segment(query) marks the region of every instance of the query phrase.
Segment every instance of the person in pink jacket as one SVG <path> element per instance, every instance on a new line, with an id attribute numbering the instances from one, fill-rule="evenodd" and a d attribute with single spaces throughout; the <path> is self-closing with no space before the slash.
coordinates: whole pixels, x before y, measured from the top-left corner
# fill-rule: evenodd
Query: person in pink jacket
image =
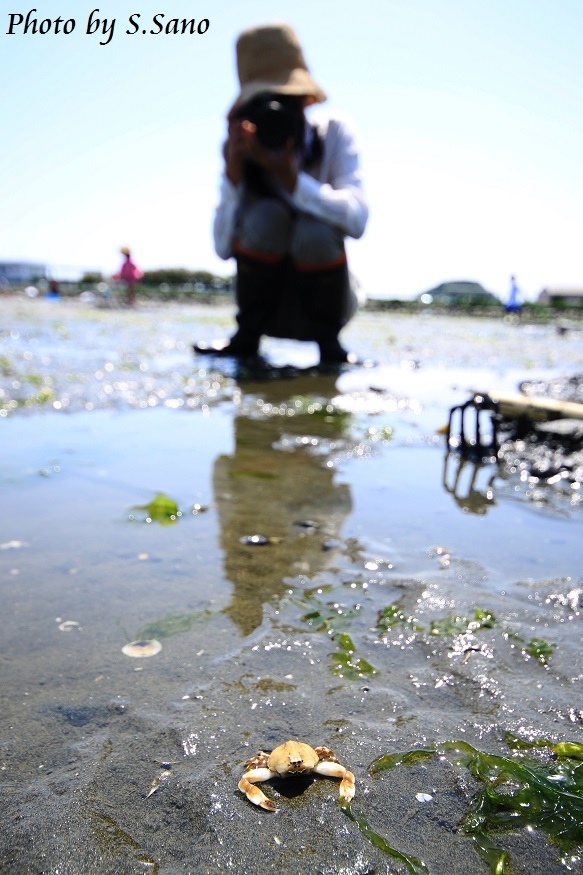
<path id="1" fill-rule="evenodd" d="M 130 251 L 128 247 L 122 247 L 121 252 L 124 257 L 124 261 L 119 271 L 112 277 L 116 280 L 120 280 L 124 282 L 126 286 L 126 305 L 132 307 L 135 305 L 136 297 L 136 285 L 143 276 L 143 272 L 132 260 Z"/>

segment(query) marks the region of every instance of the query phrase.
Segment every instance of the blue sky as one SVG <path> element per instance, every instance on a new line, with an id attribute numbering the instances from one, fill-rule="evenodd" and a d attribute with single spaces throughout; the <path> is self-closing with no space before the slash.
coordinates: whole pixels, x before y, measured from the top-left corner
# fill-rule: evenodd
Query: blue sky
<path id="1" fill-rule="evenodd" d="M 328 108 L 348 113 L 358 129 L 371 216 L 365 237 L 349 246 L 350 264 L 370 295 L 408 297 L 448 279 L 473 279 L 505 298 L 512 272 L 529 299 L 546 285 L 583 286 L 583 52 L 583 4 L 578 0 L 367 0 L 319 0 L 224 2 L 217 0 L 36 0 L 37 5 L 3 0 L 0 16 L 0 103 L 3 123 L 0 141 L 0 259 L 35 259 L 52 264 L 115 271 L 121 246 L 128 244 L 141 267 L 184 266 L 231 274 L 235 265 L 215 257 L 210 228 L 217 195 L 225 112 L 237 91 L 233 45 L 238 31 L 252 24 L 286 19 L 296 28 L 313 75 L 330 96 Z M 175 17 L 210 21 L 205 35 L 127 34 L 129 16 L 138 13 L 149 28 L 154 13 L 165 23 Z M 22 25 L 7 35 L 11 13 L 24 15 L 34 7 L 36 20 L 75 19 L 71 34 L 24 34 Z M 86 33 L 88 19 L 95 8 L 94 18 L 116 22 L 110 43 L 99 45 L 106 36 Z"/>

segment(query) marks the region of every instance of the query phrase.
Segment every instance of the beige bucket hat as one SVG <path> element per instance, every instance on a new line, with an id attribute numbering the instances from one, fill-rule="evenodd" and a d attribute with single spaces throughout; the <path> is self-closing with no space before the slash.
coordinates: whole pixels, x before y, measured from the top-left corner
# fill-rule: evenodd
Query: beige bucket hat
<path id="1" fill-rule="evenodd" d="M 290 95 L 305 96 L 308 104 L 325 102 L 327 95 L 311 78 L 300 44 L 294 31 L 289 25 L 281 23 L 249 28 L 241 33 L 237 40 L 236 46 L 237 68 L 240 85 L 240 93 L 230 110 L 229 115 L 238 107 L 262 93 L 271 92 Z"/>

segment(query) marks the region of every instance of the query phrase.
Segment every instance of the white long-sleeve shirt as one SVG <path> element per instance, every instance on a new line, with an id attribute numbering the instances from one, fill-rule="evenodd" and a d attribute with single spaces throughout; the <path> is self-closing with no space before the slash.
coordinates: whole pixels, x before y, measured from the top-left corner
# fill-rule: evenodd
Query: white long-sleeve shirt
<path id="1" fill-rule="evenodd" d="M 364 232 L 368 217 L 368 209 L 363 192 L 358 153 L 354 134 L 347 119 L 319 117 L 315 121 L 323 146 L 322 157 L 317 164 L 306 171 L 300 171 L 295 189 L 290 196 L 299 209 L 340 229 L 345 236 L 360 238 Z M 213 228 L 216 253 L 222 258 L 227 259 L 233 256 L 232 242 L 236 212 L 240 199 L 242 188 L 233 184 L 224 173 L 220 185 L 220 198 L 215 215 Z"/>

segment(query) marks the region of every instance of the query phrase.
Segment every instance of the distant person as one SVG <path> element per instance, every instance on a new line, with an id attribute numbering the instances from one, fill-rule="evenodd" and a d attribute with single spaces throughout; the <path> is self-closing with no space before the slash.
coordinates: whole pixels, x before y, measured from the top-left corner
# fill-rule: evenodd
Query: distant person
<path id="1" fill-rule="evenodd" d="M 520 314 L 522 309 L 520 290 L 514 275 L 510 276 L 510 291 L 508 301 L 505 307 L 505 312 L 509 314 Z"/>
<path id="2" fill-rule="evenodd" d="M 136 290 L 137 284 L 143 276 L 143 273 L 132 260 L 129 247 L 122 247 L 120 251 L 124 257 L 122 266 L 118 273 L 114 274 L 113 279 L 123 281 L 126 287 L 126 304 L 130 307 L 134 307 L 136 300 Z"/>
<path id="3" fill-rule="evenodd" d="M 236 50 L 240 92 L 228 115 L 228 135 L 223 152 L 225 161 L 220 196 L 214 222 L 215 251 L 224 259 L 235 257 L 237 264 L 236 302 L 238 330 L 219 354 L 241 357 L 257 357 L 260 339 L 263 334 L 318 342 L 322 363 L 337 363 L 350 360 L 337 335 L 356 310 L 356 297 L 350 284 L 344 241 L 346 237 L 361 238 L 369 215 L 362 189 L 358 153 L 352 129 L 345 120 L 327 115 L 314 123 L 305 117 L 305 107 L 326 101 L 326 95 L 311 77 L 297 37 L 289 25 L 275 24 L 248 29 L 237 38 Z M 197 345 L 195 351 L 216 351 Z"/>
<path id="4" fill-rule="evenodd" d="M 46 298 L 51 299 L 56 299 L 60 298 L 60 287 L 59 282 L 55 279 L 49 280 L 49 285 Z"/>

